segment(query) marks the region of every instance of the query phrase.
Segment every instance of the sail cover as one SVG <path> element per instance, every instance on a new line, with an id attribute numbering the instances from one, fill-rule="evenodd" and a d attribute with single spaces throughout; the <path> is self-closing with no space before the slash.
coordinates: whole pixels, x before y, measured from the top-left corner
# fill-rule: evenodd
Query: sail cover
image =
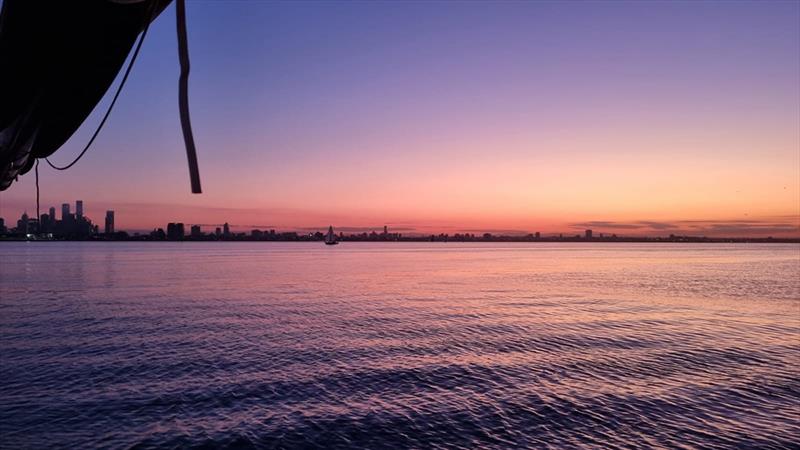
<path id="1" fill-rule="evenodd" d="M 172 0 L 85 0 L 71 1 L 23 0 L 3 0 L 0 15 L 0 191 L 7 189 L 18 176 L 29 171 L 37 158 L 44 158 L 58 150 L 81 125 L 106 92 L 119 72 L 137 37 L 147 23 L 155 18 Z"/>

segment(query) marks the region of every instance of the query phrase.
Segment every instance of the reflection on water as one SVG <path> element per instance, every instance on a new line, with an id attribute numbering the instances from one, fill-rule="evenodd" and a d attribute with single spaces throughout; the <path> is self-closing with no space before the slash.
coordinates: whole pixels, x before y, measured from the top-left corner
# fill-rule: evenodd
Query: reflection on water
<path id="1" fill-rule="evenodd" d="M 0 448 L 88 447 L 139 448 L 188 447 L 475 447 L 630 448 L 655 447 L 725 448 L 741 446 L 798 448 L 800 428 L 800 245 L 563 244 L 384 244 L 346 243 L 334 248 L 315 243 L 3 243 L 0 252 Z"/>

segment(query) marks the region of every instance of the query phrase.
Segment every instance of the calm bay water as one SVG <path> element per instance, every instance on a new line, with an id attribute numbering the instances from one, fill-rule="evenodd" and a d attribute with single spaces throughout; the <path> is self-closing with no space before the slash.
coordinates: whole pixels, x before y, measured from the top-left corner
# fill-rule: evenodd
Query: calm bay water
<path id="1" fill-rule="evenodd" d="M 0 243 L 0 447 L 5 448 L 289 448 L 293 447 L 490 448 L 519 447 L 580 448 L 797 448 L 800 441 L 800 245 L 789 245 L 344 243 L 332 249 L 318 243 L 23 243 Z"/>

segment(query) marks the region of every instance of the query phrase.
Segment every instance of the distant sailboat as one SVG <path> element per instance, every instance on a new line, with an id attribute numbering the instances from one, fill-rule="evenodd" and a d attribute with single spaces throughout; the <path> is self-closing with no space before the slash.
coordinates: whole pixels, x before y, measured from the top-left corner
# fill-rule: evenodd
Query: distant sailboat
<path id="1" fill-rule="evenodd" d="M 325 244 L 328 245 L 335 245 L 339 244 L 334 233 L 332 226 L 329 226 L 329 229 L 326 235 L 325 240 Z"/>

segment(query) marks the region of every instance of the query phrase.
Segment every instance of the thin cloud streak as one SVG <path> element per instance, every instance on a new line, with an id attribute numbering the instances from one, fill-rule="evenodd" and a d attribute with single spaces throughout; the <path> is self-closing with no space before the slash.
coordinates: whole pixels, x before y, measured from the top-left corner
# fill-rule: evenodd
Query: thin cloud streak
<path id="1" fill-rule="evenodd" d="M 677 220 L 669 222 L 644 220 L 627 222 L 621 221 L 591 221 L 571 223 L 570 227 L 574 229 L 592 229 L 596 232 L 607 230 L 614 232 L 623 232 L 630 231 L 636 235 L 657 235 L 661 232 L 668 232 L 672 234 L 683 234 L 733 237 L 742 236 L 766 236 L 771 234 L 790 235 L 800 235 L 800 216 L 781 216 L 790 219 L 795 219 L 795 223 L 766 220 L 743 219 L 721 220 Z"/>

